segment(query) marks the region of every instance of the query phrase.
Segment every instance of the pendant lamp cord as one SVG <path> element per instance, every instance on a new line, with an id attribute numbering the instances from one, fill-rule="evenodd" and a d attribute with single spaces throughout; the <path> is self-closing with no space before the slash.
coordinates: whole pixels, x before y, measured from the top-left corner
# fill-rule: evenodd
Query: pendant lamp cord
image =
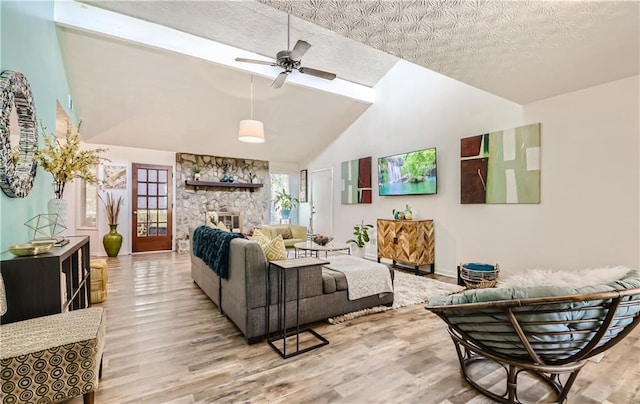
<path id="1" fill-rule="evenodd" d="M 253 75 L 251 75 L 251 83 L 250 87 L 251 99 L 251 107 L 250 112 L 251 120 L 253 120 Z"/>

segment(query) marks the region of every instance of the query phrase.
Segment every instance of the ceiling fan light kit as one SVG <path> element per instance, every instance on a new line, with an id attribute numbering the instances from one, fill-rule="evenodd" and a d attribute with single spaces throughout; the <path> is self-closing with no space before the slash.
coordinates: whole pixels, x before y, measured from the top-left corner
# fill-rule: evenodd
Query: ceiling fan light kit
<path id="1" fill-rule="evenodd" d="M 250 115 L 251 119 L 247 120 L 241 120 L 239 126 L 238 136 L 238 140 L 243 142 L 250 143 L 261 143 L 265 141 L 264 126 L 262 122 L 253 119 L 253 77 L 251 74 L 251 96 L 250 94 L 251 111 Z"/>
<path id="2" fill-rule="evenodd" d="M 301 40 L 297 41 L 293 49 L 290 50 L 290 15 L 287 14 L 288 23 L 287 42 L 287 50 L 279 51 L 276 56 L 276 60 L 272 62 L 245 58 L 236 58 L 235 60 L 239 62 L 258 64 L 273 66 L 277 66 L 283 69 L 283 70 L 272 83 L 272 88 L 280 88 L 283 84 L 287 77 L 293 70 L 297 70 L 301 73 L 317 77 L 328 80 L 332 80 L 336 78 L 336 74 L 316 69 L 301 66 L 301 58 L 307 52 L 311 46 L 308 42 Z"/>

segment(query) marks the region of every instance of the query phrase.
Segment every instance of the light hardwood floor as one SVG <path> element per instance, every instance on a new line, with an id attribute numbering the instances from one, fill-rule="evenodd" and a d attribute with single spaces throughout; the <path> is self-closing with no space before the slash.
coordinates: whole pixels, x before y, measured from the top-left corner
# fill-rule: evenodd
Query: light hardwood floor
<path id="1" fill-rule="evenodd" d="M 101 305 L 107 309 L 107 336 L 103 362 L 103 375 L 96 396 L 96 403 L 236 403 L 241 402 L 334 403 L 491 403 L 462 381 L 454 348 L 446 332 L 445 324 L 421 305 L 376 314 L 335 325 L 318 323 L 313 327 L 330 341 L 329 346 L 283 361 L 265 342 L 248 346 L 235 326 L 218 312 L 217 308 L 191 280 L 189 254 L 162 253 L 109 258 L 108 299 Z M 569 397 L 569 403 L 640 403 L 640 326 L 620 344 L 608 351 L 600 363 L 588 363 L 579 376 Z M 75 398 L 68 403 L 79 404 L 83 399 Z"/>

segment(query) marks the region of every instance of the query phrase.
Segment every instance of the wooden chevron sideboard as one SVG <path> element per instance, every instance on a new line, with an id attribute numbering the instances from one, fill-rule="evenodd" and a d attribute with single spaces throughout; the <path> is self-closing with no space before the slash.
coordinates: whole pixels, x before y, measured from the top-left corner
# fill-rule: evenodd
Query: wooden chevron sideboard
<path id="1" fill-rule="evenodd" d="M 433 220 L 401 220 L 377 219 L 377 239 L 378 261 L 379 263 L 381 258 L 391 259 L 395 267 L 397 263 L 407 264 L 414 267 L 416 274 L 420 273 L 419 267 L 425 265 L 430 265 L 430 272 L 434 274 L 435 266 L 435 237 Z"/>

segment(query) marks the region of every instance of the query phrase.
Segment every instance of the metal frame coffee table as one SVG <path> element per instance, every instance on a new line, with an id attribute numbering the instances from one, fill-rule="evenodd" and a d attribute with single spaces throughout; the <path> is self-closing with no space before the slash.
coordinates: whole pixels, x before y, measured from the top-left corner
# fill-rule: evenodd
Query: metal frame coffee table
<path id="1" fill-rule="evenodd" d="M 294 244 L 295 252 L 295 257 L 299 256 L 298 250 L 304 251 L 304 256 L 305 258 L 309 252 L 309 256 L 319 258 L 319 252 L 325 252 L 325 259 L 328 255 L 328 252 L 345 251 L 349 254 L 351 253 L 350 245 L 343 243 L 337 243 L 331 242 L 325 245 L 319 245 L 309 240 L 305 242 L 299 242 Z"/>

